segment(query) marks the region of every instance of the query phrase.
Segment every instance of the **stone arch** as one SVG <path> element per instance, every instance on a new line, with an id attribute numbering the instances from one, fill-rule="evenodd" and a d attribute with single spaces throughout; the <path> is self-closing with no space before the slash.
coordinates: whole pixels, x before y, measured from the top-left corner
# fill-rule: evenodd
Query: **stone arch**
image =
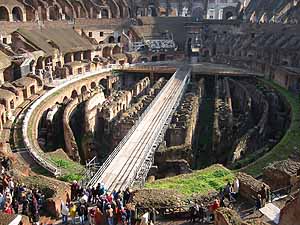
<path id="1" fill-rule="evenodd" d="M 69 99 L 67 96 L 64 96 L 62 103 L 63 101 L 63 103 L 67 103 Z"/>
<path id="2" fill-rule="evenodd" d="M 87 92 L 87 88 L 84 84 L 81 88 L 81 94 L 85 94 Z"/>
<path id="3" fill-rule="evenodd" d="M 30 87 L 30 94 L 33 95 L 36 93 L 35 86 L 33 85 L 31 86 Z"/>
<path id="4" fill-rule="evenodd" d="M 95 89 L 97 86 L 96 82 L 94 80 L 91 84 L 91 89 Z"/>
<path id="5" fill-rule="evenodd" d="M 197 20 L 202 20 L 204 17 L 204 9 L 203 11 L 202 7 L 195 7 L 197 8 L 193 8 L 192 11 L 192 18 L 196 19 Z"/>
<path id="6" fill-rule="evenodd" d="M 43 57 L 42 56 L 38 58 L 36 65 L 36 69 L 43 69 Z"/>
<path id="7" fill-rule="evenodd" d="M 106 9 L 101 9 L 101 18 L 109 18 L 109 11 Z"/>
<path id="8" fill-rule="evenodd" d="M 71 98 L 74 99 L 77 97 L 78 97 L 78 93 L 77 90 L 73 90 L 71 94 Z"/>
<path id="9" fill-rule="evenodd" d="M 226 20 L 228 20 L 233 17 L 233 13 L 231 11 L 227 11 L 229 12 L 226 12 L 225 17 Z"/>
<path id="10" fill-rule="evenodd" d="M 112 54 L 114 55 L 115 54 L 120 54 L 121 52 L 121 46 L 120 48 L 117 44 L 112 50 Z"/>
<path id="11" fill-rule="evenodd" d="M 1 121 L 2 127 L 4 125 L 6 121 L 5 117 L 5 113 L 1 113 Z"/>
<path id="12" fill-rule="evenodd" d="M 13 99 L 11 101 L 10 99 L 9 105 L 10 109 L 14 109 L 15 107 L 15 103 Z"/>
<path id="13" fill-rule="evenodd" d="M 49 19 L 52 20 L 60 20 L 61 18 L 60 19 L 59 7 L 56 5 L 49 7 Z"/>
<path id="14" fill-rule="evenodd" d="M 111 47 L 109 47 L 107 46 L 103 48 L 102 53 L 103 57 L 107 57 L 106 58 L 111 56 Z"/>
<path id="15" fill-rule="evenodd" d="M 236 11 L 235 7 L 229 6 L 224 8 L 223 9 L 223 14 L 222 18 L 226 20 L 231 19 L 236 16 Z"/>
<path id="16" fill-rule="evenodd" d="M 64 55 L 64 63 L 67 63 L 72 62 L 73 53 L 68 53 Z"/>
<path id="17" fill-rule="evenodd" d="M 156 55 L 152 55 L 151 57 L 151 61 L 154 62 L 158 61 L 158 56 Z"/>
<path id="18" fill-rule="evenodd" d="M 101 79 L 100 79 L 98 83 L 101 88 L 101 85 L 104 89 L 105 90 L 101 90 L 104 91 L 104 93 L 107 93 L 108 84 L 108 80 L 103 78 Z"/>
<path id="19" fill-rule="evenodd" d="M 0 21 L 9 21 L 9 10 L 5 7 L 7 6 L 0 6 Z"/>
<path id="20" fill-rule="evenodd" d="M 67 20 L 72 20 L 74 18 L 73 9 L 69 7 L 66 6 L 65 9 L 64 13 L 65 11 L 65 16 Z"/>
<path id="21" fill-rule="evenodd" d="M 12 15 L 13 21 L 24 21 L 24 17 L 25 18 L 23 14 L 23 12 L 21 8 L 17 6 L 15 6 L 12 10 Z"/>
<path id="22" fill-rule="evenodd" d="M 108 43 L 114 43 L 115 42 L 115 38 L 112 36 L 111 35 L 108 39 Z"/>

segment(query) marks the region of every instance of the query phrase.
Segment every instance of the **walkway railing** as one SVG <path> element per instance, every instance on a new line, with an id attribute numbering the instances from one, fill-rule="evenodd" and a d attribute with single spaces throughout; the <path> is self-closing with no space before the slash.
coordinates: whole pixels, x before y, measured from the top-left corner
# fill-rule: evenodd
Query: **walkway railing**
<path id="1" fill-rule="evenodd" d="M 171 85 L 176 76 L 177 70 L 174 75 L 173 75 L 155 98 L 135 123 L 135 124 L 131 129 L 105 161 L 104 163 L 87 185 L 88 187 L 95 186 L 99 182 L 101 177 L 110 164 L 123 147 L 134 132 L 140 123 L 151 109 L 154 104 L 158 101 L 164 91 L 170 88 Z M 184 88 L 191 72 L 191 70 L 188 71 L 189 76 L 186 76 L 179 89 L 179 95 L 173 99 L 175 106 L 169 109 L 165 112 L 168 117 L 167 123 L 161 125 L 157 130 L 159 131 L 157 135 L 153 138 L 152 144 L 147 144 L 148 154 L 144 156 L 144 160 L 140 164 L 135 174 L 136 174 L 132 179 L 127 181 L 127 186 L 129 186 L 133 183 L 140 171 L 142 166 L 149 158 L 154 152 L 159 143 L 163 140 L 163 135 L 168 126 L 169 123 L 172 117 L 173 112 L 175 111 L 179 102 L 178 99 L 180 99 L 183 93 L 182 89 Z M 162 128 L 163 125 L 163 130 Z"/>

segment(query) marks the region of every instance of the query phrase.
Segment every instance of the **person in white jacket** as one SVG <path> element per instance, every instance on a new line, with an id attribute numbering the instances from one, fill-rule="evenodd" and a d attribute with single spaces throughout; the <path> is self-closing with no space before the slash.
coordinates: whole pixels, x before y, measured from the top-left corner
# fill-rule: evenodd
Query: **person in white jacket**
<path id="1" fill-rule="evenodd" d="M 62 220 L 62 224 L 67 224 L 68 222 L 69 209 L 67 205 L 62 201 L 64 200 L 61 200 L 61 208 Z"/>

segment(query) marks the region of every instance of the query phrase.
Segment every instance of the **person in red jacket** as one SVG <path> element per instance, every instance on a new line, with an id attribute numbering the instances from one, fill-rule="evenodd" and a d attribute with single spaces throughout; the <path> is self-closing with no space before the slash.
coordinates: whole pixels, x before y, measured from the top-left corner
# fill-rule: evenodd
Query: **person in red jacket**
<path id="1" fill-rule="evenodd" d="M 10 206 L 7 202 L 4 207 L 3 212 L 7 214 L 13 214 L 13 210 L 11 206 Z"/>

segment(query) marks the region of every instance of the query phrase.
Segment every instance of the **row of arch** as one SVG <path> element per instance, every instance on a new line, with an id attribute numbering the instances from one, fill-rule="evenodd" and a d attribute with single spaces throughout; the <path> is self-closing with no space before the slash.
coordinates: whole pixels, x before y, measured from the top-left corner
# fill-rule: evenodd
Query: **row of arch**
<path id="1" fill-rule="evenodd" d="M 26 21 L 26 18 L 25 13 L 24 13 L 22 8 L 18 6 L 13 7 L 10 12 L 9 8 L 7 6 L 1 5 L 0 8 L 0 21 Z"/>
<path id="2" fill-rule="evenodd" d="M 102 56 L 106 58 L 110 57 L 116 54 L 118 54 L 122 52 L 121 50 L 121 46 L 120 48 L 118 45 L 114 46 L 113 48 L 109 46 L 104 47 L 102 51 Z"/>
<path id="3" fill-rule="evenodd" d="M 103 86 L 101 87 L 107 88 L 107 80 L 106 78 L 102 78 L 97 82 L 98 81 L 93 81 L 88 85 L 86 84 L 80 87 L 80 89 L 73 89 L 71 93 L 70 92 L 70 97 L 66 96 L 65 95 L 62 99 L 62 102 L 66 102 L 71 98 L 73 99 L 79 96 L 79 95 L 83 95 L 87 93 L 89 89 L 90 90 L 94 90 L 98 87 Z"/>

